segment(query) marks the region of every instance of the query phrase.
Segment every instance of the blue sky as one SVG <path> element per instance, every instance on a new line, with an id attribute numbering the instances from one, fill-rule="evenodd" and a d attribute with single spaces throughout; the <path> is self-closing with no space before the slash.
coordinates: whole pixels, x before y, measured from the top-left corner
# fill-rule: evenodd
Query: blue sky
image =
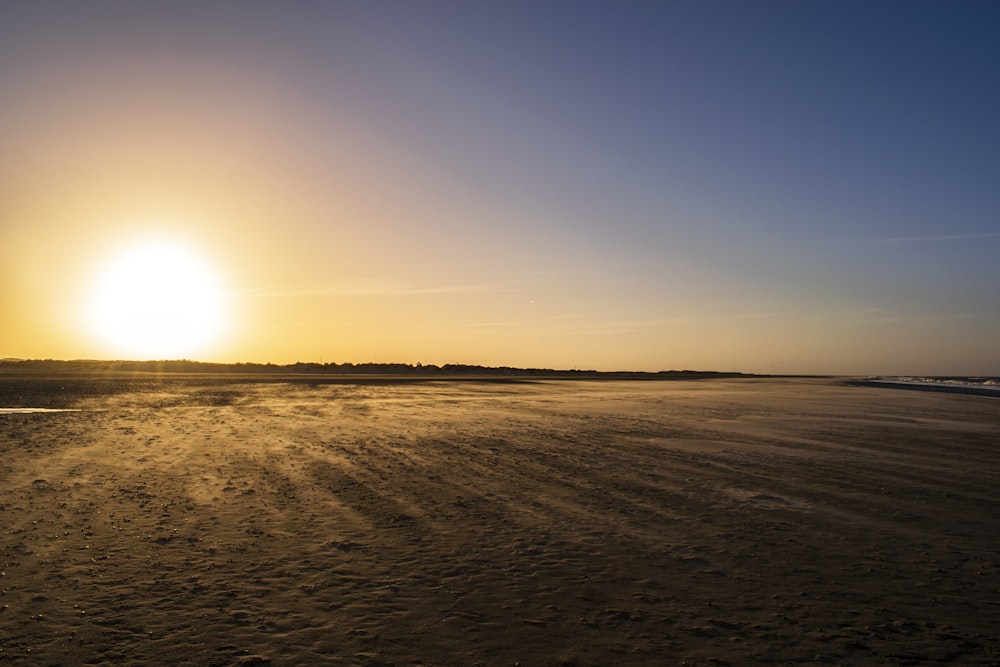
<path id="1" fill-rule="evenodd" d="M 105 241 L 148 230 L 173 231 L 204 249 L 227 278 L 233 329 L 208 358 L 289 362 L 300 359 L 448 362 L 638 369 L 697 368 L 795 372 L 1000 374 L 1000 305 L 995 276 L 1000 250 L 1000 85 L 1000 6 L 982 2 L 659 2 L 51 3 L 6 4 L 0 11 L 0 141 L 9 145 L 3 176 L 4 291 L 13 324 L 0 340 L 0 355 L 65 357 L 114 355 L 75 331 L 72 302 L 87 295 L 59 288 L 59 280 L 84 286 Z M 66 273 L 38 280 L 30 268 L 44 257 L 62 257 Z"/>

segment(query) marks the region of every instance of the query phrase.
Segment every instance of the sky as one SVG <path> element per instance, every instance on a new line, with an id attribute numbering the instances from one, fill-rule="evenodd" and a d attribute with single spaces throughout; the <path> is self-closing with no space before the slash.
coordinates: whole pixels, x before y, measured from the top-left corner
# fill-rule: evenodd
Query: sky
<path id="1" fill-rule="evenodd" d="M 689 369 L 787 373 L 1000 375 L 1000 38 L 1000 4 L 979 1 L 929 2 L 556 1 L 172 2 L 40 2 L 0 4 L 0 358 L 188 358 L 209 361 L 450 363 L 611 370 Z M 155 333 L 126 323 L 151 304 L 165 315 Z M 167 248 L 186 259 L 160 265 L 149 248 Z"/>

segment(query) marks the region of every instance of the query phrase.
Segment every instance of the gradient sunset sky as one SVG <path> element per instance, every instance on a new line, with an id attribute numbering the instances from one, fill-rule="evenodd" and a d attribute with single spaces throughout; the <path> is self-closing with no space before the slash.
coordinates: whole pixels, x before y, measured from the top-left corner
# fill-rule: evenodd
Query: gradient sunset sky
<path id="1" fill-rule="evenodd" d="M 1000 2 L 722 2 L 556 1 L 174 2 L 3 2 L 0 10 L 0 358 L 122 358 L 127 353 L 93 330 L 87 310 L 115 254 L 150 241 L 182 247 L 213 274 L 223 323 L 213 338 L 175 355 L 208 361 L 465 363 L 612 370 L 696 369 L 799 373 L 1000 375 Z"/>

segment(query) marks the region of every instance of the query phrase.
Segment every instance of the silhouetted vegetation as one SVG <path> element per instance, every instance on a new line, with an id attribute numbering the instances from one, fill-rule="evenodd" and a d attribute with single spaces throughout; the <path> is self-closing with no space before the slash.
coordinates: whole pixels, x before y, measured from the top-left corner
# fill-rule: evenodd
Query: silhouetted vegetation
<path id="1" fill-rule="evenodd" d="M 27 360 L 5 359 L 0 361 L 0 372 L 42 374 L 163 373 L 208 374 L 295 375 L 406 376 L 418 378 L 493 377 L 608 379 L 689 379 L 723 377 L 739 377 L 745 374 L 730 372 L 674 370 L 654 372 L 625 371 L 613 372 L 590 370 L 563 370 L 540 368 L 493 367 L 467 364 L 447 364 L 443 365 L 395 363 L 332 363 L 300 362 L 284 365 L 265 363 L 218 363 L 183 360 L 129 361 L 86 360 Z"/>

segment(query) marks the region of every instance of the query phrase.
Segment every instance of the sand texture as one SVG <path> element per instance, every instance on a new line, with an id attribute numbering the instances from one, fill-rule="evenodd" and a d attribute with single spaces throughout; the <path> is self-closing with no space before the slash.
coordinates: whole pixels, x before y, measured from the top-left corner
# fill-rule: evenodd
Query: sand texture
<path id="1" fill-rule="evenodd" d="M 15 398 L 83 411 L 0 415 L 0 663 L 16 665 L 677 665 L 838 664 L 849 665 L 1000 664 L 1000 401 L 988 398 L 843 386 L 831 380 L 745 379 L 665 382 L 410 383 L 381 385 L 152 381 L 103 386 L 72 381 L 1 386 L 0 407 L 20 407 Z"/>

